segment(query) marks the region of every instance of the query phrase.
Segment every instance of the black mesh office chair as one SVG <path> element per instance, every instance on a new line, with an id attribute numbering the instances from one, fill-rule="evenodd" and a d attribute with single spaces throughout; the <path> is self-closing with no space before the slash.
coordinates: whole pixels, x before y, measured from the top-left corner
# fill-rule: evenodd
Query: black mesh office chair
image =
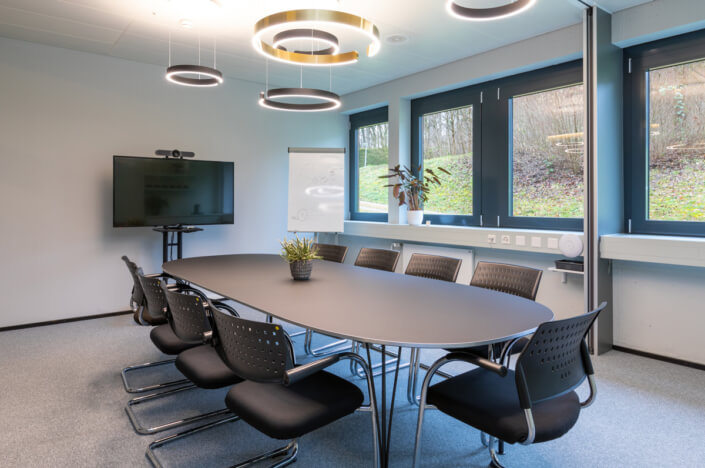
<path id="1" fill-rule="evenodd" d="M 401 252 L 392 250 L 368 248 L 361 248 L 353 265 L 357 266 L 391 272 L 395 271 Z M 364 377 L 360 369 L 351 362 L 351 373 L 360 377 Z M 354 342 L 352 345 L 352 351 L 356 353 L 360 352 L 360 343 Z M 381 367 L 381 363 L 373 365 L 373 369 Z M 374 376 L 380 375 L 382 372 L 376 372 Z M 375 349 L 381 352 L 381 348 L 373 347 Z M 391 363 L 397 362 L 392 359 Z"/>
<path id="2" fill-rule="evenodd" d="M 478 262 L 469 285 L 502 292 L 535 301 L 542 276 L 542 270 L 523 266 L 488 262 Z M 467 349 L 471 352 L 487 358 L 497 358 L 502 349 L 502 344 L 491 347 L 480 347 Z M 524 337 L 511 343 L 511 353 L 520 353 L 528 342 L 530 338 Z M 460 351 L 456 349 L 451 351 Z"/>
<path id="3" fill-rule="evenodd" d="M 191 384 L 176 389 L 135 398 L 129 401 L 126 410 L 129 417 L 136 431 L 141 434 L 151 434 L 218 416 L 225 416 L 228 421 L 237 419 L 226 408 L 150 427 L 143 426 L 139 421 L 133 409 L 136 405 L 168 396 L 194 388 L 215 389 L 226 387 L 242 381 L 222 360 L 211 344 L 204 344 L 204 339 L 211 331 L 208 315 L 216 306 L 197 290 L 179 291 L 169 288 L 163 282 L 160 287 L 169 307 L 169 323 L 176 337 L 183 342 L 196 345 L 180 352 L 175 363 L 176 367 L 188 380 Z M 231 314 L 237 315 L 236 310 L 218 301 L 217 307 L 226 310 Z"/>
<path id="4" fill-rule="evenodd" d="M 434 279 L 455 283 L 463 260 L 450 257 L 431 255 L 427 254 L 413 253 L 410 259 L 405 272 L 408 275 Z M 420 350 L 416 348 L 412 348 L 410 352 L 410 362 L 403 367 L 410 366 L 408 377 L 407 392 L 407 398 L 410 403 L 415 404 L 417 403 L 415 392 L 417 386 L 416 382 L 418 377 L 418 368 L 420 365 Z M 397 362 L 395 357 L 391 362 Z"/>
<path id="5" fill-rule="evenodd" d="M 483 288 L 502 292 L 533 300 L 535 300 L 542 275 L 542 270 L 522 266 L 481 261 L 476 265 L 470 285 Z M 501 353 L 503 345 L 501 344 L 490 346 L 475 347 L 466 349 L 446 349 L 450 352 L 468 351 L 485 358 L 497 358 Z M 524 337 L 511 343 L 510 353 L 519 353 L 528 342 L 528 338 Z M 418 364 L 414 361 L 413 380 L 409 382 L 410 394 L 415 394 L 418 376 Z M 418 359 L 418 353 L 413 357 Z"/>
<path id="6" fill-rule="evenodd" d="M 174 356 L 185 350 L 198 345 L 201 342 L 186 342 L 180 339 L 174 332 L 171 325 L 167 323 L 169 310 L 167 301 L 161 286 L 166 284 L 166 278 L 154 275 L 143 275 L 141 269 L 137 268 L 136 276 L 140 285 L 140 290 L 145 299 L 145 309 L 142 315 L 157 323 L 162 322 L 163 324 L 154 326 L 150 332 L 150 338 L 153 344 L 164 354 Z M 128 381 L 128 374 L 133 371 L 175 363 L 176 357 L 164 360 L 129 366 L 123 369 L 121 374 L 125 390 L 129 393 L 139 393 L 189 383 L 185 378 L 141 387 L 133 387 Z M 185 286 L 169 285 L 174 288 L 186 288 Z"/>
<path id="7" fill-rule="evenodd" d="M 442 256 L 414 253 L 411 257 L 404 274 L 434 279 L 451 282 L 455 282 L 462 262 L 460 259 Z"/>
<path id="8" fill-rule="evenodd" d="M 143 313 L 147 306 L 146 299 L 138 278 L 138 266 L 125 255 L 121 257 L 126 265 L 133 281 L 133 287 L 131 293 L 130 306 L 133 311 L 133 318 L 135 322 L 142 325 L 146 324 L 155 325 L 166 323 L 165 319 L 161 321 L 149 321 L 150 316 L 143 317 Z"/>
<path id="9" fill-rule="evenodd" d="M 305 333 L 304 346 L 304 350 L 306 354 L 316 357 L 320 357 L 350 349 L 350 343 L 346 340 L 338 340 L 315 349 L 312 348 L 313 331 L 308 329 L 303 332 L 294 333 L 290 336 L 298 336 Z M 347 246 L 340 245 L 314 243 L 313 246 L 316 250 L 317 255 L 321 256 L 323 260 L 338 263 L 343 263 L 348 250 Z"/>
<path id="10" fill-rule="evenodd" d="M 317 255 L 321 256 L 323 260 L 339 263 L 343 263 L 345 259 L 348 250 L 348 246 L 340 245 L 328 244 L 314 243 L 313 246 L 317 251 Z"/>
<path id="11" fill-rule="evenodd" d="M 477 263 L 470 285 L 503 292 L 533 300 L 535 300 L 542 275 L 542 270 L 528 267 L 508 264 L 485 262 L 482 261 Z"/>
<path id="12" fill-rule="evenodd" d="M 600 312 L 607 306 L 604 302 L 592 312 L 571 318 L 541 324 L 517 360 L 515 372 L 505 366 L 466 352 L 451 353 L 435 362 L 424 379 L 418 419 L 413 467 L 420 465 L 420 442 L 425 405 L 433 405 L 443 412 L 490 435 L 488 446 L 493 466 L 501 467 L 494 446 L 497 440 L 526 445 L 553 440 L 560 437 L 571 429 L 577 421 L 581 408 L 591 405 L 596 394 L 594 372 L 585 340 L 585 336 Z M 480 367 L 430 386 L 431 378 L 441 366 L 452 361 L 465 361 Z M 590 396 L 582 404 L 574 390 L 587 378 L 590 386 Z"/>
<path id="13" fill-rule="evenodd" d="M 400 252 L 392 250 L 368 248 L 361 248 L 357 257 L 354 263 L 354 265 L 362 267 L 376 269 L 385 271 L 394 272 L 396 268 L 400 255 Z"/>
<path id="14" fill-rule="evenodd" d="M 287 445 L 236 465 L 242 467 L 252 463 L 286 455 L 273 466 L 282 467 L 295 462 L 298 450 L 297 439 L 302 436 L 352 413 L 362 406 L 364 396 L 356 385 L 323 370 L 343 359 L 355 360 L 366 369 L 367 365 L 363 359 L 352 353 L 343 353 L 329 356 L 301 366 L 296 367 L 292 346 L 287 334 L 279 325 L 242 319 L 214 310 L 214 322 L 213 341 L 221 357 L 234 372 L 247 380 L 232 387 L 225 398 L 226 405 L 244 421 L 267 436 L 281 440 L 292 440 Z M 379 460 L 377 419 L 373 381 L 369 377 L 367 381 L 370 395 L 374 445 L 375 467 Z M 155 459 L 154 449 L 185 436 L 220 424 L 216 423 L 192 430 L 157 441 L 150 445 L 148 456 L 151 460 Z"/>

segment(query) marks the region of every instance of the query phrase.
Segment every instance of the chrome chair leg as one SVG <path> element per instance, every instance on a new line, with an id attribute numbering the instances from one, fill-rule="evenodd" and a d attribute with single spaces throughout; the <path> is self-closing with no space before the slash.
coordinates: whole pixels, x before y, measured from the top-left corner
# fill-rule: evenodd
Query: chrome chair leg
<path id="1" fill-rule="evenodd" d="M 504 467 L 500 462 L 494 449 L 494 443 L 498 440 L 494 437 L 490 436 L 489 439 L 488 448 L 490 453 L 491 461 L 491 465 L 495 467 L 496 468 L 504 468 Z"/>
<path id="2" fill-rule="evenodd" d="M 156 440 L 149 445 L 147 450 L 146 455 L 149 460 L 155 468 L 161 468 L 162 466 L 157 457 L 154 450 L 175 441 L 214 427 L 230 422 L 238 421 L 240 417 L 236 415 L 234 415 L 194 428 L 180 433 L 174 434 L 164 438 Z"/>
<path id="3" fill-rule="evenodd" d="M 420 348 L 411 348 L 410 353 L 410 366 L 408 378 L 407 393 L 407 399 L 410 404 L 416 405 L 420 404 L 416 395 L 416 391 L 420 361 Z"/>
<path id="4" fill-rule="evenodd" d="M 290 454 L 286 457 L 268 468 L 280 468 L 286 466 L 295 462 L 298 452 L 298 443 L 296 439 L 294 439 L 289 444 L 266 453 L 252 458 L 243 462 L 231 466 L 231 468 L 243 468 L 261 461 L 278 457 L 288 453 Z"/>
<path id="5" fill-rule="evenodd" d="M 351 349 L 352 345 L 349 340 L 345 339 L 336 341 L 315 349 L 312 348 L 312 343 L 313 331 L 307 328 L 304 344 L 304 350 L 307 355 L 318 357 L 323 357 L 332 354 L 336 354 L 340 352 L 346 351 Z"/>
<path id="6" fill-rule="evenodd" d="M 213 417 L 231 413 L 228 409 L 222 409 L 202 414 L 189 417 L 150 427 L 146 427 L 141 424 L 133 410 L 133 406 L 146 402 L 172 395 L 180 392 L 197 388 L 199 388 L 192 384 L 190 385 L 167 391 L 138 397 L 131 399 L 125 408 L 125 410 L 135 430 L 138 434 L 145 435 L 157 433 L 169 429 L 182 426 Z"/>
<path id="7" fill-rule="evenodd" d="M 163 361 L 151 362 L 137 365 L 129 366 L 123 369 L 121 373 L 123 383 L 125 390 L 129 393 L 138 393 L 165 388 L 177 385 L 188 383 L 188 379 L 182 379 L 141 387 L 131 387 L 127 379 L 127 374 L 132 371 L 174 363 L 176 359 L 168 359 Z"/>

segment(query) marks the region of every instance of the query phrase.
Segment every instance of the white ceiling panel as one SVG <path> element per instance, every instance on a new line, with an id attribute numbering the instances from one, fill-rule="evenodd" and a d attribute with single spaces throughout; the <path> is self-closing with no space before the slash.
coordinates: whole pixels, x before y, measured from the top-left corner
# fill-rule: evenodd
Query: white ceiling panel
<path id="1" fill-rule="evenodd" d="M 365 38 L 340 28 L 328 30 L 340 37 L 343 50 L 357 49 L 362 52 L 358 64 L 333 68 L 333 91 L 343 94 L 411 74 L 575 24 L 580 22 L 582 13 L 576 2 L 564 0 L 538 0 L 536 5 L 520 15 L 492 22 L 465 22 L 451 17 L 445 12 L 445 0 L 273 0 L 254 2 L 240 0 L 221 0 L 222 7 L 218 8 L 209 0 L 0 0 L 0 36 L 9 37 L 164 66 L 168 64 L 168 40 L 172 36 L 172 64 L 182 60 L 197 64 L 199 38 L 201 45 L 201 62 L 207 65 L 212 63 L 213 41 L 217 41 L 217 64 L 226 76 L 258 82 L 265 82 L 265 59 L 254 51 L 250 43 L 255 22 L 264 16 L 284 9 L 305 8 L 337 9 L 366 17 L 378 25 L 383 42 L 381 52 L 374 58 L 364 57 Z M 270 83 L 294 85 L 300 81 L 300 67 L 270 63 Z M 306 68 L 303 75 L 305 82 L 326 84 L 330 82 L 330 71 Z M 615 11 L 649 1 L 645 0 L 597 0 L 607 9 Z M 457 0 L 463 4 L 483 7 L 496 5 L 506 0 Z M 401 44 L 388 44 L 384 39 L 391 35 L 402 35 L 409 39 Z M 183 18 L 193 21 L 194 29 L 184 29 L 178 25 Z"/>

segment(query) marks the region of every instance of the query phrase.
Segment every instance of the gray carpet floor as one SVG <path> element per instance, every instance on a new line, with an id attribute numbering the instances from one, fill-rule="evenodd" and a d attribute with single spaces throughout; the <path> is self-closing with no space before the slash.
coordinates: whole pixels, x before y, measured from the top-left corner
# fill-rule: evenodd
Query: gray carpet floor
<path id="1" fill-rule="evenodd" d="M 123 389 L 119 372 L 124 366 L 163 358 L 149 340 L 149 328 L 136 326 L 128 315 L 0 333 L 0 467 L 150 467 L 144 451 L 151 441 L 168 433 L 142 437 L 134 432 L 123 408 L 130 396 Z M 594 359 L 599 391 L 596 403 L 583 412 L 575 427 L 565 436 L 552 442 L 530 446 L 509 446 L 501 461 L 511 467 L 705 467 L 705 372 L 613 351 Z M 160 449 L 158 453 L 165 466 L 213 467 L 226 466 L 283 444 L 269 439 L 240 421 L 226 424 Z M 318 467 L 359 467 L 372 465 L 372 441 L 369 414 L 361 411 L 301 438 L 297 466 Z M 424 422 L 422 467 L 487 467 L 489 459 L 476 430 L 433 410 L 428 410 Z M 192 390 L 136 407 L 140 421 L 152 425 L 222 407 L 225 390 Z M 410 467 L 418 409 L 405 401 L 406 381 L 400 377 L 392 438 L 391 460 L 394 467 Z M 161 369 L 132 374 L 136 384 L 179 376 L 171 365 Z M 334 372 L 347 376 L 347 365 L 337 364 Z M 297 338 L 297 352 L 302 353 L 302 337 Z M 425 353 L 424 361 L 432 361 L 435 355 Z M 262 316 L 247 310 L 243 316 Z"/>

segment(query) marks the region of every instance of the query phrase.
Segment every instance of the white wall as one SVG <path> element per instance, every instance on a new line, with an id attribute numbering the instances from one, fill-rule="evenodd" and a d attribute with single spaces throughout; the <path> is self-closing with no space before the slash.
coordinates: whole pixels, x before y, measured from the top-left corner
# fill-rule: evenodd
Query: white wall
<path id="1" fill-rule="evenodd" d="M 0 257 L 3 263 L 0 272 L 0 327 L 126 310 L 132 282 L 120 257 L 125 253 L 149 272 L 158 271 L 161 263 L 161 235 L 146 228 L 112 228 L 112 155 L 152 155 L 156 148 L 176 148 L 195 151 L 199 159 L 235 161 L 235 224 L 231 226 L 206 226 L 204 232 L 184 235 L 184 256 L 242 252 L 275 252 L 279 241 L 286 233 L 288 147 L 345 147 L 348 119 L 338 114 L 297 114 L 261 109 L 256 102 L 261 85 L 229 79 L 223 86 L 213 89 L 184 88 L 166 82 L 160 67 L 7 39 L 0 38 Z"/>
<path id="2" fill-rule="evenodd" d="M 703 351 L 703 332 L 705 328 L 705 268 L 633 262 L 613 261 L 614 313 L 614 344 L 625 347 L 698 363 L 705 364 L 705 351 Z"/>

